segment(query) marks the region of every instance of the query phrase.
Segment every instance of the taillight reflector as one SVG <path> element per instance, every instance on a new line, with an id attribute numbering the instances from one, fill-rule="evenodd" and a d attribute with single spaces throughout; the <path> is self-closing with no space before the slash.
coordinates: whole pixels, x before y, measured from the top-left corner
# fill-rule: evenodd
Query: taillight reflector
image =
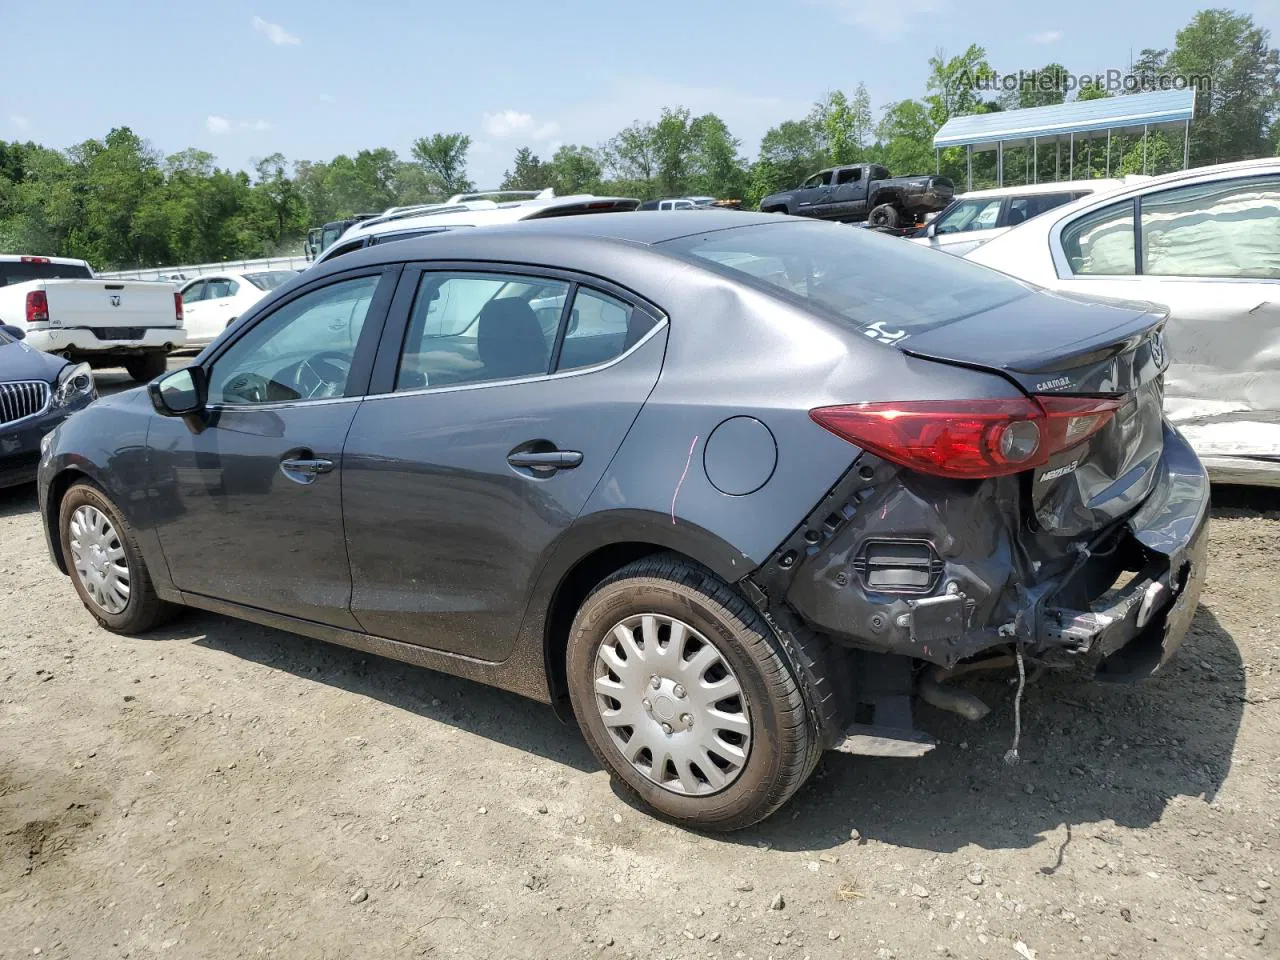
<path id="1" fill-rule="evenodd" d="M 26 296 L 26 320 L 28 324 L 37 323 L 47 323 L 49 319 L 47 296 L 44 290 L 29 291 Z"/>
<path id="2" fill-rule="evenodd" d="M 175 291 L 174 294 L 176 317 L 178 324 L 181 325 L 184 320 L 184 306 L 181 294 L 180 292 Z"/>
<path id="3" fill-rule="evenodd" d="M 1045 464 L 1053 455 L 1081 442 L 1104 427 L 1122 401 L 1105 399 L 1046 396 L 1026 398 L 868 403 L 820 408 L 810 411 L 810 418 L 830 432 L 880 457 L 927 474 L 962 479 L 981 479 L 1018 473 Z"/>

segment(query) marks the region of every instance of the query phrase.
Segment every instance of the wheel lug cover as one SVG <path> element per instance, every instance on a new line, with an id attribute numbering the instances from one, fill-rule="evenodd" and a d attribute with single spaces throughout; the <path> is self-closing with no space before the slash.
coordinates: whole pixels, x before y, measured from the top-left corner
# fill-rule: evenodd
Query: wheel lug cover
<path id="1" fill-rule="evenodd" d="M 651 677 L 650 682 L 652 688 L 656 690 L 661 688 L 661 679 L 656 674 Z"/>
<path id="2" fill-rule="evenodd" d="M 664 722 L 662 725 L 662 728 L 665 734 L 670 735 L 673 733 L 673 727 L 668 723 Z"/>
<path id="3" fill-rule="evenodd" d="M 652 704 L 650 700 L 646 698 L 642 701 L 642 705 L 646 711 L 652 711 Z"/>
<path id="4" fill-rule="evenodd" d="M 673 693 L 676 698 L 682 699 L 686 696 L 686 692 L 683 686 L 676 684 L 673 689 Z"/>
<path id="5" fill-rule="evenodd" d="M 692 726 L 693 722 L 693 717 L 691 714 L 685 713 L 680 718 L 682 724 L 688 727 Z"/>

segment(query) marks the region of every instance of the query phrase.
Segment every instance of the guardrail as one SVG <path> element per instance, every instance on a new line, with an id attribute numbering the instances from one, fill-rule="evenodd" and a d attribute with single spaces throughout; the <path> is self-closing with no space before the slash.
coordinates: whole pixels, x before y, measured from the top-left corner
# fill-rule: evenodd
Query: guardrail
<path id="1" fill-rule="evenodd" d="M 305 256 L 296 256 L 230 261 L 215 263 L 129 270 L 95 272 L 95 276 L 111 279 L 162 280 L 179 275 L 185 279 L 231 271 L 248 272 L 289 269 L 300 270 L 305 269 L 309 262 Z"/>

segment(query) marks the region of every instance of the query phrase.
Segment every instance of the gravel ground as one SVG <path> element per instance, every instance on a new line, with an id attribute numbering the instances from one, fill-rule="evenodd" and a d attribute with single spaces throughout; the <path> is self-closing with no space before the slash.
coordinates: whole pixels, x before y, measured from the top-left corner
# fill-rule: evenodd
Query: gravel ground
<path id="1" fill-rule="evenodd" d="M 1280 624 L 1280 511 L 1276 494 L 1225 492 L 1214 512 L 1209 579 L 1191 636 L 1165 674 L 1139 687 L 1104 687 L 1057 675 L 1027 688 L 1021 766 L 1003 765 L 1012 730 L 1010 690 L 1002 678 L 967 682 L 997 708 L 978 725 L 922 707 L 921 721 L 942 741 L 923 761 L 827 756 L 812 782 L 771 821 L 733 837 L 700 836 L 657 822 L 618 797 L 578 735 L 541 706 L 467 682 L 212 615 L 193 613 L 140 640 L 100 631 L 47 559 L 30 487 L 0 493 L 0 957 L 561 957 L 1170 958 L 1280 957 L 1280 933 L 1271 929 L 1280 892 Z"/>

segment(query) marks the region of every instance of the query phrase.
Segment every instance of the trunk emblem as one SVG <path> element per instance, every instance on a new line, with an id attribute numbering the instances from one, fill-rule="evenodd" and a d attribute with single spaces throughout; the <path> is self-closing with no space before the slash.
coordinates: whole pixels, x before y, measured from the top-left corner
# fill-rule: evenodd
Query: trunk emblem
<path id="1" fill-rule="evenodd" d="M 1074 460 L 1069 463 L 1057 468 L 1044 472 L 1040 477 L 1038 482 L 1045 482 L 1057 479 L 1073 472 L 1077 469 L 1080 460 Z"/>
<path id="2" fill-rule="evenodd" d="M 121 303 L 121 295 L 110 295 L 110 302 L 113 307 L 119 307 Z"/>
<path id="3" fill-rule="evenodd" d="M 1035 387 L 1035 391 L 1041 391 L 1055 389 L 1069 385 L 1071 381 L 1069 377 L 1061 377 L 1039 383 Z"/>

